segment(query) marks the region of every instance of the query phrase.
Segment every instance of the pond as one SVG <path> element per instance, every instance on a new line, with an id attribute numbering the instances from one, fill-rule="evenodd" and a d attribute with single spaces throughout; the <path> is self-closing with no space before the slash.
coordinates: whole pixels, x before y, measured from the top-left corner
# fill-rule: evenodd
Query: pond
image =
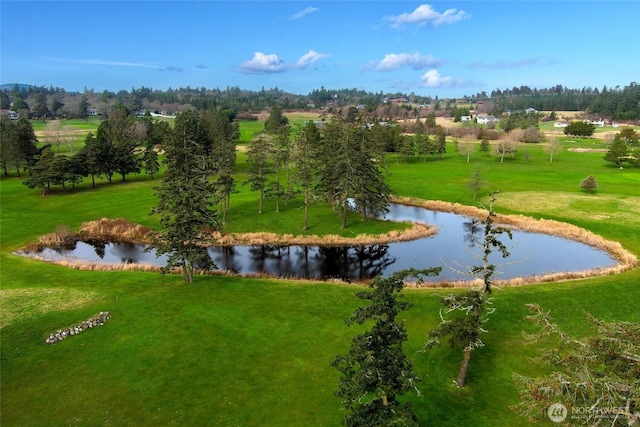
<path id="1" fill-rule="evenodd" d="M 277 245 L 210 247 L 208 252 L 218 269 L 249 275 L 261 273 L 279 277 L 325 279 L 365 280 L 379 274 L 388 275 L 406 268 L 442 267 L 442 272 L 435 280 L 469 280 L 474 278 L 464 273 L 471 266 L 481 264 L 481 248 L 477 242 L 482 238 L 482 226 L 467 216 L 430 210 L 424 208 L 392 204 L 386 218 L 391 220 L 421 222 L 437 226 L 439 233 L 430 237 L 395 243 L 345 247 L 319 246 L 287 246 Z M 514 230 L 512 240 L 504 233 L 500 240 L 509 247 L 510 256 L 505 259 L 499 254 L 493 253 L 489 261 L 498 266 L 496 278 L 501 279 L 586 270 L 613 266 L 617 262 L 608 253 L 579 242 L 549 235 Z M 113 264 L 126 263 L 149 264 L 160 266 L 166 264 L 166 256 L 157 257 L 153 251 L 145 252 L 143 246 L 129 244 L 93 243 L 77 242 L 73 248 L 59 249 L 44 249 L 37 255 L 44 259 L 54 261 L 61 259 Z"/>

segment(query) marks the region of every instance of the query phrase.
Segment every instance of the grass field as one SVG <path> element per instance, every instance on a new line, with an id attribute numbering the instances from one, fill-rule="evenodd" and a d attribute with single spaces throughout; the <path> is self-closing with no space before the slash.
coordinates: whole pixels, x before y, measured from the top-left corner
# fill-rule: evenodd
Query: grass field
<path id="1" fill-rule="evenodd" d="M 12 251 L 61 226 L 77 229 L 83 221 L 121 217 L 155 228 L 158 220 L 149 214 L 158 180 L 133 175 L 126 182 L 102 183 L 94 190 L 85 182 L 77 191 L 57 192 L 45 197 L 21 184 L 21 180 L 12 176 L 0 179 L 0 304 L 1 385 L 0 406 L 2 426 L 78 426 L 101 425 L 136 426 L 185 425 L 256 426 L 338 426 L 342 416 L 340 400 L 334 396 L 339 374 L 328 364 L 337 353 L 345 353 L 359 327 L 346 327 L 344 321 L 359 304 L 355 285 L 227 277 L 197 276 L 193 285 L 184 285 L 179 276 L 162 276 L 156 273 L 79 271 L 12 255 Z M 429 330 L 439 322 L 439 300 L 445 290 L 405 290 L 405 298 L 415 306 L 402 315 L 410 337 L 405 349 L 422 379 L 421 395 L 409 394 L 422 425 L 455 426 L 529 426 L 508 408 L 519 400 L 511 379 L 512 372 L 533 376 L 545 371 L 529 361 L 538 349 L 524 345 L 521 332 L 530 328 L 524 320 L 526 303 L 537 302 L 550 311 L 561 328 L 579 336 L 590 332 L 584 315 L 585 311 L 603 319 L 640 322 L 640 269 L 617 275 L 494 291 L 495 312 L 487 326 L 486 346 L 473 353 L 465 389 L 452 387 L 462 354 L 446 347 L 423 353 L 419 352 Z M 517 156 L 502 163 L 495 157 L 474 153 L 469 163 L 449 145 L 444 160 L 397 162 L 391 155 L 389 184 L 399 195 L 474 205 L 486 202 L 486 193 L 501 190 L 495 210 L 569 222 L 621 243 L 640 257 L 640 168 L 617 169 L 602 160 L 602 154 L 567 151 L 571 148 L 592 147 L 594 140 L 566 140 L 563 151 L 551 163 L 540 145 L 523 146 Z M 271 204 L 258 216 L 256 195 L 241 185 L 231 199 L 230 231 L 252 231 L 256 229 L 296 232 L 301 216 L 300 201 L 295 201 L 276 214 Z M 109 311 L 113 318 L 103 326 L 53 345 L 43 343 L 49 333 L 82 321 L 102 311 Z M 328 209 L 313 205 L 312 233 L 329 233 L 339 229 L 339 219 Z M 487 184 L 477 204 L 467 187 L 468 178 L 477 167 Z M 598 180 L 598 193 L 589 195 L 580 191 L 579 182 L 590 174 Z M 345 233 L 367 231 L 372 223 L 361 223 L 354 215 Z M 240 171 L 244 171 L 244 155 L 239 152 Z M 526 163 L 521 152 L 530 153 Z"/>

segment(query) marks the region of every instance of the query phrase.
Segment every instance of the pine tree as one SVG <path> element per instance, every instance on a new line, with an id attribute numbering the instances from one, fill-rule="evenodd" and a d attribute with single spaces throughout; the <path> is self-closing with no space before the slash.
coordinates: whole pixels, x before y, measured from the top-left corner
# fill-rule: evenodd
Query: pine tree
<path id="1" fill-rule="evenodd" d="M 489 262 L 489 256 L 496 251 L 500 252 L 504 258 L 508 257 L 509 253 L 506 247 L 499 239 L 500 234 L 506 234 L 511 239 L 511 233 L 508 229 L 494 226 L 493 221 L 494 216 L 493 205 L 497 196 L 497 191 L 491 195 L 488 215 L 484 222 L 484 233 L 480 243 L 482 244 L 481 264 L 469 267 L 469 274 L 482 277 L 482 287 L 478 289 L 471 289 L 459 294 L 453 294 L 443 298 L 441 302 L 451 318 L 445 319 L 435 328 L 429 332 L 427 341 L 424 346 L 425 350 L 441 345 L 441 340 L 448 337 L 448 341 L 452 348 L 460 348 L 463 352 L 463 358 L 456 381 L 457 387 L 464 387 L 466 383 L 466 376 L 472 352 L 485 345 L 480 337 L 482 332 L 486 332 L 483 326 L 488 317 L 494 310 L 487 307 L 493 303 L 489 296 L 492 291 L 493 277 L 495 273 L 496 265 Z"/>
<path id="2" fill-rule="evenodd" d="M 155 174 L 157 174 L 160 168 L 160 165 L 158 159 L 158 154 L 155 149 L 155 148 L 152 144 L 148 143 L 146 146 L 145 151 L 143 155 L 143 162 L 145 171 L 149 174 L 152 180 L 153 180 Z"/>
<path id="3" fill-rule="evenodd" d="M 628 155 L 628 147 L 627 143 L 623 140 L 619 133 L 615 135 L 614 139 L 611 144 L 607 153 L 605 154 L 604 159 L 605 161 L 614 163 L 617 167 L 622 167 L 622 164 L 626 159 Z"/>
<path id="4" fill-rule="evenodd" d="M 533 378 L 517 374 L 512 376 L 521 398 L 521 403 L 510 408 L 531 421 L 546 418 L 550 405 L 559 403 L 577 411 L 583 418 L 577 420 L 567 419 L 569 423 L 587 425 L 633 426 L 640 420 L 640 324 L 627 322 L 604 322 L 586 313 L 587 320 L 596 330 L 594 335 L 581 338 L 572 336 L 561 330 L 553 321 L 549 313 L 544 311 L 538 304 L 527 304 L 530 315 L 526 318 L 539 329 L 536 333 L 525 336 L 529 344 L 553 343 L 535 360 L 551 367 L 552 373 L 542 377 Z"/>
<path id="5" fill-rule="evenodd" d="M 245 184 L 250 183 L 252 191 L 259 191 L 259 206 L 258 213 L 262 213 L 265 194 L 269 179 L 269 175 L 273 172 L 273 167 L 269 160 L 272 149 L 272 143 L 271 139 L 265 132 L 261 132 L 251 141 L 247 153 L 247 162 L 249 165 L 249 176 Z"/>
<path id="6" fill-rule="evenodd" d="M 181 269 L 185 283 L 192 283 L 195 268 L 209 269 L 214 267 L 204 244 L 208 233 L 219 229 L 217 214 L 213 208 L 215 189 L 210 179 L 211 171 L 206 162 L 206 147 L 209 143 L 202 131 L 199 115 L 194 111 L 188 111 L 177 115 L 175 123 L 175 129 L 165 146 L 165 164 L 167 168 L 161 187 L 155 189 L 159 200 L 152 212 L 159 215 L 162 230 L 154 236 L 151 247 L 156 249 L 158 254 L 168 254 L 168 263 L 163 269 L 163 274 L 177 268 Z"/>
<path id="7" fill-rule="evenodd" d="M 360 299 L 368 301 L 370 305 L 358 308 L 346 322 L 348 324 L 364 324 L 370 321 L 374 322 L 372 328 L 354 337 L 348 355 L 339 355 L 330 363 L 342 374 L 336 395 L 341 398 L 347 412 L 343 421 L 346 426 L 363 426 L 419 425 L 409 402 L 402 402 L 399 398 L 409 390 L 414 389 L 419 392 L 416 385 L 421 379 L 413 372 L 412 364 L 404 352 L 403 344 L 407 339 L 406 327 L 395 319 L 399 313 L 410 308 L 411 303 L 398 299 L 404 286 L 404 278 L 411 276 L 416 277 L 439 274 L 440 268 L 401 271 L 387 278 L 377 277 L 368 285 L 371 290 L 361 291 L 356 294 Z"/>
<path id="8" fill-rule="evenodd" d="M 304 221 L 302 230 L 306 231 L 308 227 L 309 207 L 312 202 L 314 194 L 313 190 L 316 179 L 318 148 L 320 141 L 320 134 L 317 128 L 313 122 L 309 122 L 302 129 L 295 139 L 292 154 L 293 160 L 295 164 L 295 170 L 294 179 L 302 188 L 302 194 L 304 206 Z"/>

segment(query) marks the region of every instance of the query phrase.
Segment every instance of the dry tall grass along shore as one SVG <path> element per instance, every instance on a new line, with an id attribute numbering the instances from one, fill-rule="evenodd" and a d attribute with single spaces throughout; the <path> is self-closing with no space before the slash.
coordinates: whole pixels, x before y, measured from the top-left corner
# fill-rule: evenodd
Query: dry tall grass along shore
<path id="1" fill-rule="evenodd" d="M 583 243 L 607 252 L 617 260 L 617 264 L 610 267 L 586 270 L 516 278 L 496 281 L 497 286 L 515 286 L 580 279 L 590 277 L 617 274 L 638 267 L 639 262 L 636 256 L 622 247 L 620 243 L 607 240 L 589 231 L 574 225 L 553 220 L 537 219 L 521 215 L 505 215 L 497 214 L 493 221 L 503 226 L 528 232 L 539 233 L 561 237 Z M 123 219 L 104 219 L 83 223 L 78 232 L 74 233 L 65 228 L 58 228 L 55 232 L 40 237 L 36 243 L 27 246 L 15 253 L 72 268 L 86 270 L 111 270 L 116 271 L 127 270 L 160 271 L 159 267 L 149 265 L 92 263 L 87 261 L 47 260 L 33 253 L 42 247 L 59 247 L 71 241 L 92 240 L 123 243 L 148 244 L 151 229 Z M 320 236 L 314 235 L 309 236 L 269 233 L 240 233 L 234 234 L 212 233 L 206 244 L 211 246 L 254 245 L 314 245 L 337 246 L 365 245 L 413 240 L 437 234 L 437 228 L 426 224 L 414 223 L 410 229 L 378 235 L 359 235 L 352 238 L 333 235 Z M 486 219 L 487 211 L 476 207 L 441 201 L 434 201 L 405 197 L 397 197 L 391 201 L 395 203 L 466 216 L 482 220 Z M 466 281 L 453 281 L 427 282 L 420 284 L 408 283 L 408 287 L 421 288 L 451 288 L 480 286 L 479 279 Z M 227 271 L 217 271 L 212 274 L 233 274 Z"/>

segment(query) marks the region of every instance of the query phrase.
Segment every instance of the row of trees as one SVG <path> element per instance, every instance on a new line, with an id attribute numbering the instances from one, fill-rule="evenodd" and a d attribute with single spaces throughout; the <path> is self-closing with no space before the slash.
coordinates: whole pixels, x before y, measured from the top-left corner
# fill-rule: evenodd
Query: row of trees
<path id="1" fill-rule="evenodd" d="M 276 197 L 276 210 L 279 209 L 280 197 L 286 201 L 296 193 L 302 193 L 305 212 L 303 229 L 307 229 L 309 205 L 315 200 L 320 199 L 332 204 L 341 218 L 342 228 L 346 228 L 348 211 L 356 208 L 365 220 L 369 213 L 385 211 L 391 191 L 384 179 L 384 159 L 386 135 L 391 128 L 379 123 L 370 126 L 363 115 L 351 120 L 347 116 L 337 115 L 322 124 L 309 123 L 292 133 L 287 122 L 269 119 L 265 124 L 266 131 L 259 133 L 251 142 L 248 148 L 249 177 L 247 182 L 252 190 L 260 192 L 259 212 L 262 212 L 263 201 L 266 196 Z M 276 107 L 270 117 L 280 117 Z"/>
<path id="2" fill-rule="evenodd" d="M 165 106 L 182 109 L 195 108 L 201 112 L 211 108 L 232 109 L 236 111 L 259 111 L 278 106 L 284 109 L 302 109 L 328 107 L 343 107 L 351 105 L 362 105 L 367 111 L 372 112 L 384 105 L 386 100 L 403 98 L 413 105 L 430 105 L 436 110 L 440 109 L 441 99 L 416 94 L 369 92 L 356 89 L 316 89 L 305 95 L 289 93 L 277 88 L 263 89 L 256 91 L 243 90 L 238 87 L 214 88 L 215 89 L 183 87 L 175 89 L 160 90 L 144 87 L 115 92 L 106 90 L 98 94 L 88 89 L 82 94 L 66 92 L 61 88 L 16 85 L 11 88 L 0 91 L 0 109 L 22 110 L 33 117 L 42 117 L 48 111 L 50 115 L 62 113 L 67 102 L 77 106 L 78 102 L 69 98 L 84 96 L 92 103 L 106 103 L 118 101 L 134 111 L 146 108 L 161 108 Z M 628 86 L 611 88 L 593 88 L 571 89 L 558 85 L 548 88 L 533 88 L 522 86 L 504 90 L 496 89 L 489 94 L 483 92 L 460 99 L 469 103 L 489 103 L 493 105 L 492 112 L 497 115 L 505 111 L 514 111 L 532 108 L 543 111 L 586 111 L 592 114 L 617 120 L 640 120 L 640 86 L 633 81 Z M 452 117 L 463 115 L 464 109 L 450 107 Z M 75 115 L 78 110 L 73 109 L 65 112 Z M 454 99 L 445 103 L 450 106 L 456 104 Z M 401 110 L 396 109 L 397 114 L 404 114 Z"/>

